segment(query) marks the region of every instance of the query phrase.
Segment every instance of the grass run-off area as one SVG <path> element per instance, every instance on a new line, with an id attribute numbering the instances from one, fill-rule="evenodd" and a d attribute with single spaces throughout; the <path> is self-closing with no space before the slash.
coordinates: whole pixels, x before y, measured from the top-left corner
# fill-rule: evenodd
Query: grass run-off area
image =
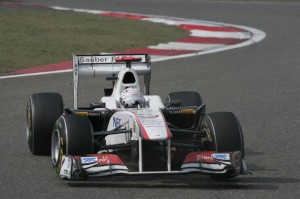
<path id="1" fill-rule="evenodd" d="M 72 54 L 83 54 L 107 52 L 123 51 L 127 49 L 134 49 L 164 42 L 173 41 L 188 35 L 188 32 L 173 26 L 168 26 L 144 21 L 107 17 L 98 15 L 63 11 L 56 11 L 48 9 L 0 9 L 0 74 L 29 67 L 54 63 L 70 60 L 72 59 Z"/>

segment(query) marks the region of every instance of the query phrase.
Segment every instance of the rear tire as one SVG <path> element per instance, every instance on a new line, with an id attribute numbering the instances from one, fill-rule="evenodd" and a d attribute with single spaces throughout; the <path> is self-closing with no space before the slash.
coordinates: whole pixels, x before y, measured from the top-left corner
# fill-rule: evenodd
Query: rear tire
<path id="1" fill-rule="evenodd" d="M 75 155 L 82 156 L 93 153 L 93 130 L 90 121 L 86 116 L 76 115 L 64 115 L 59 118 L 55 124 L 52 135 L 51 150 L 51 155 L 52 163 L 57 173 L 59 173 L 61 164 L 62 156 L 65 155 Z"/>
<path id="2" fill-rule="evenodd" d="M 27 120 L 26 126 L 28 146 L 33 155 L 50 155 L 51 137 L 52 130 L 55 122 L 63 112 L 63 100 L 61 95 L 57 93 L 37 93 L 32 95 L 31 95 L 27 104 L 27 112 L 26 116 Z"/>
<path id="3" fill-rule="evenodd" d="M 238 120 L 234 114 L 230 112 L 217 112 L 211 113 L 206 115 L 201 122 L 200 131 L 207 134 L 208 142 L 206 149 L 210 151 L 225 152 L 241 151 L 243 159 L 244 155 L 244 143 L 242 131 Z M 237 176 L 236 174 L 232 173 L 227 173 L 225 174 L 215 174 L 209 175 L 213 178 L 218 179 L 231 178 Z"/>

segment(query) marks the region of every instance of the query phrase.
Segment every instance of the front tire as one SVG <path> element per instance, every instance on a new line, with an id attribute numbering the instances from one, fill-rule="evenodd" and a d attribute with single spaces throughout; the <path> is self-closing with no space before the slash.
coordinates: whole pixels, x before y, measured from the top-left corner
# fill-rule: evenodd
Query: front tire
<path id="1" fill-rule="evenodd" d="M 30 151 L 35 155 L 50 155 L 51 137 L 52 130 L 55 122 L 63 112 L 63 100 L 61 95 L 57 93 L 38 93 L 31 95 L 27 104 L 27 112 L 26 116 L 27 122 L 26 121 L 27 140 Z"/>
<path id="2" fill-rule="evenodd" d="M 58 174 L 60 172 L 61 162 L 63 155 L 75 155 L 82 156 L 93 153 L 93 132 L 91 124 L 88 118 L 84 116 L 77 115 L 68 115 L 64 115 L 59 118 L 55 124 L 52 135 L 51 150 L 51 154 L 52 164 Z"/>
<path id="3" fill-rule="evenodd" d="M 210 151 L 216 151 L 220 153 L 225 152 L 229 152 L 240 151 L 243 159 L 244 157 L 244 143 L 242 131 L 238 120 L 234 114 L 230 112 L 217 112 L 211 113 L 206 115 L 203 119 L 201 123 L 200 130 L 201 132 L 206 134 L 208 142 L 206 144 L 206 149 Z M 227 173 L 225 174 L 215 174 L 209 175 L 213 178 L 217 179 L 232 178 L 238 175 L 234 173 Z"/>

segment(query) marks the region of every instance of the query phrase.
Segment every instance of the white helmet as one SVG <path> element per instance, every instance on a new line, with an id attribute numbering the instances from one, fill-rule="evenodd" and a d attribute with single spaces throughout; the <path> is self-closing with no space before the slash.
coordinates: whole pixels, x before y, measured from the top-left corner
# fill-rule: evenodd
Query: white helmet
<path id="1" fill-rule="evenodd" d="M 139 104 L 142 108 L 145 104 L 145 100 L 143 95 L 140 91 L 139 89 L 135 88 L 127 88 L 121 92 L 120 97 L 120 104 L 124 107 L 129 108 L 133 108 L 138 106 Z"/>

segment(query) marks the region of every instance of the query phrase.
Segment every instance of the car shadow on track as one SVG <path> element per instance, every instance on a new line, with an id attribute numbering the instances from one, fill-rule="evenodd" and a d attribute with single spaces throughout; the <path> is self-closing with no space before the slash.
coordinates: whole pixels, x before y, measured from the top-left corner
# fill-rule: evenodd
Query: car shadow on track
<path id="1" fill-rule="evenodd" d="M 217 189 L 222 190 L 279 190 L 279 186 L 285 184 L 296 183 L 300 183 L 300 179 L 294 178 L 282 177 L 262 176 L 264 177 L 256 176 L 255 171 L 261 172 L 262 171 L 271 171 L 264 167 L 253 164 L 248 164 L 248 168 L 252 170 L 254 173 L 253 175 L 239 176 L 235 178 L 222 180 L 216 180 L 209 177 L 209 176 L 193 174 L 187 175 L 180 175 L 146 176 L 122 176 L 106 177 L 99 179 L 95 180 L 75 181 L 67 181 L 66 184 L 71 187 L 96 187 L 119 188 L 149 188 L 192 189 L 200 189 L 213 190 Z M 247 148 L 245 153 L 250 156 L 257 156 L 264 155 L 264 153 L 255 151 L 251 149 Z"/>
<path id="2" fill-rule="evenodd" d="M 70 182 L 70 181 L 67 182 L 68 186 L 73 187 L 96 187 L 119 188 L 169 188 L 192 189 L 204 189 L 211 190 L 209 189 L 232 190 L 279 190 L 279 184 L 290 183 L 299 183 L 300 179 L 287 178 L 271 177 L 259 177 L 247 176 L 239 177 L 232 179 L 223 180 L 221 181 L 212 179 L 206 176 L 192 175 L 186 176 L 172 176 L 168 177 L 153 176 L 147 176 L 139 177 L 141 176 L 129 177 L 118 177 L 106 178 L 98 180 L 74 181 Z"/>

